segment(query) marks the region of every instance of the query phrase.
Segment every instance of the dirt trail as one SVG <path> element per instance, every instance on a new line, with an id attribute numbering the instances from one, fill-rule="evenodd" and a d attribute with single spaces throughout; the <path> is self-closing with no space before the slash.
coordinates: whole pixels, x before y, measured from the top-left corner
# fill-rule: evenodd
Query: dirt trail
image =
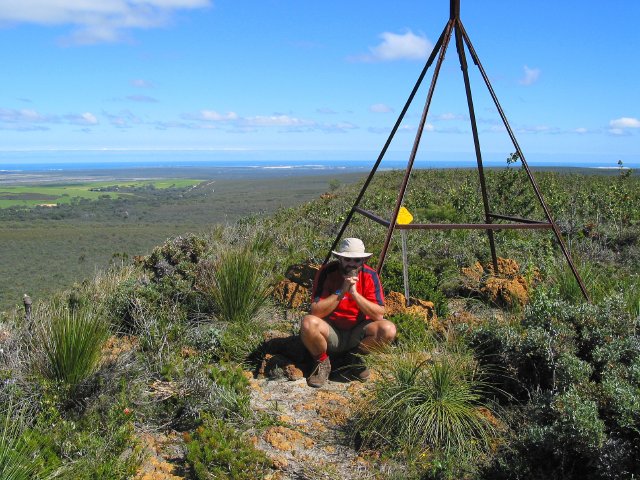
<path id="1" fill-rule="evenodd" d="M 254 438 L 255 445 L 272 459 L 277 470 L 273 478 L 284 480 L 305 479 L 360 479 L 375 478 L 371 462 L 360 455 L 353 449 L 345 429 L 351 412 L 352 400 L 363 394 L 364 384 L 357 382 L 346 383 L 330 381 L 319 389 L 308 387 L 304 378 L 294 380 L 268 379 L 250 379 L 252 409 L 256 412 L 263 412 L 272 416 L 275 420 L 276 425 L 268 427 Z"/>

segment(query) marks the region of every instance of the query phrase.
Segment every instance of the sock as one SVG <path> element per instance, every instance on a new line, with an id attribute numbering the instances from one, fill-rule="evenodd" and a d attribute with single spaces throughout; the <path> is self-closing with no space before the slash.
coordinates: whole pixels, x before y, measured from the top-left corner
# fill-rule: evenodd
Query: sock
<path id="1" fill-rule="evenodd" d="M 318 362 L 322 362 L 328 358 L 328 354 L 325 352 L 322 353 L 316 357 L 316 361 Z"/>

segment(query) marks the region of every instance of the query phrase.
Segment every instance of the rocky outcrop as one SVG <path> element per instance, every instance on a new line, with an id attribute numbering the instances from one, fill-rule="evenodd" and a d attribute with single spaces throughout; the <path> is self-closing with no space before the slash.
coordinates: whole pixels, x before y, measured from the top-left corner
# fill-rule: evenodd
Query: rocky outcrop
<path id="1" fill-rule="evenodd" d="M 462 280 L 461 291 L 462 295 L 477 296 L 499 307 L 511 308 L 524 306 L 529 300 L 529 290 L 538 277 L 538 272 L 533 272 L 527 279 L 521 272 L 520 265 L 513 259 L 498 258 L 498 273 L 494 272 L 493 263 L 483 264 L 477 261 L 474 265 L 462 269 Z"/>
<path id="2" fill-rule="evenodd" d="M 317 264 L 307 263 L 291 265 L 285 274 L 286 279 L 281 281 L 273 288 L 272 295 L 277 302 L 291 309 L 305 310 L 309 308 L 312 285 L 316 274 L 321 266 Z"/>

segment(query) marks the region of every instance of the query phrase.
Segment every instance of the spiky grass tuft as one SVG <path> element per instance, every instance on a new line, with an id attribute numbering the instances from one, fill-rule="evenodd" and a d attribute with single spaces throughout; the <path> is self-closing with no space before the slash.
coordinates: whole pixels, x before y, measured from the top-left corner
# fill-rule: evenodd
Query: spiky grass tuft
<path id="1" fill-rule="evenodd" d="M 39 363 L 41 373 L 46 377 L 54 381 L 59 382 L 72 391 L 95 372 L 99 363 L 103 346 L 109 335 L 109 326 L 101 317 L 94 313 L 85 311 L 73 311 L 59 307 L 40 311 L 40 318 L 36 319 L 37 330 L 34 340 L 33 350 L 41 350 L 43 354 Z"/>
<path id="2" fill-rule="evenodd" d="M 23 411 L 15 408 L 11 403 L 3 412 L 0 412 L 0 478 L 4 480 L 27 480 L 35 478 L 40 478 L 40 467 L 37 461 L 38 455 L 38 446 L 32 442 L 26 442 L 24 435 L 25 416 Z"/>
<path id="3" fill-rule="evenodd" d="M 499 435 L 498 422 L 484 401 L 487 386 L 468 357 L 454 353 L 437 353 L 433 355 L 425 352 L 406 351 L 386 356 L 380 380 L 374 384 L 363 404 L 359 406 L 355 418 L 355 429 L 365 447 L 373 447 L 403 453 L 409 457 L 450 459 L 459 458 L 459 465 L 477 465 L 490 454 L 492 444 Z"/>
<path id="4" fill-rule="evenodd" d="M 216 313 L 219 320 L 230 323 L 248 323 L 254 318 L 266 303 L 268 296 L 266 279 L 257 255 L 246 249 L 241 250 L 232 250 L 223 254 L 219 260 L 213 273 L 213 282 L 210 290 L 215 304 Z"/>

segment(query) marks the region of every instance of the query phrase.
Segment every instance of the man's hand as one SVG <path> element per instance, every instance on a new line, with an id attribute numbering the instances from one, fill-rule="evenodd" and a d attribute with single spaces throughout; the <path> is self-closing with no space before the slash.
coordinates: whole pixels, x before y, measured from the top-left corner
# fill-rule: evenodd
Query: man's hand
<path id="1" fill-rule="evenodd" d="M 353 276 L 346 276 L 344 280 L 342 289 L 344 292 L 348 292 L 353 296 L 356 291 L 357 293 L 357 286 L 358 278 L 357 273 Z"/>

